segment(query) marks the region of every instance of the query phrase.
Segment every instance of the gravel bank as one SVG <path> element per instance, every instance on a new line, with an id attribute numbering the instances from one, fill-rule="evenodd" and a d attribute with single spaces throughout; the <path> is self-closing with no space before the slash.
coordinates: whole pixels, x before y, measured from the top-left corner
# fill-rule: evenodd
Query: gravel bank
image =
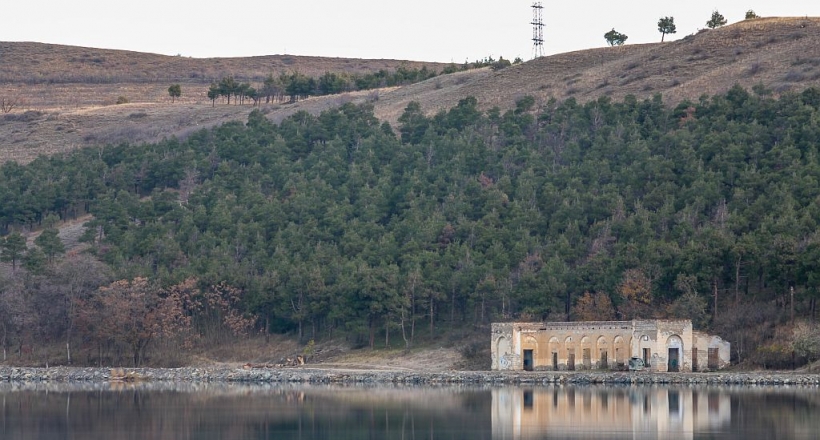
<path id="1" fill-rule="evenodd" d="M 443 384 L 510 385 L 591 384 L 691 384 L 714 385 L 791 385 L 820 386 L 820 374 L 776 373 L 761 372 L 753 373 L 730 372 L 720 373 L 634 373 L 612 372 L 578 372 L 574 373 L 462 371 L 437 372 L 362 370 L 303 368 L 264 368 L 236 369 L 222 368 L 124 369 L 118 373 L 106 368 L 76 368 L 64 367 L 42 368 L 22 368 L 0 367 L 0 382 L 54 382 L 87 383 L 117 381 L 135 381 L 191 383 L 224 382 L 231 383 L 380 384 L 432 385 Z"/>

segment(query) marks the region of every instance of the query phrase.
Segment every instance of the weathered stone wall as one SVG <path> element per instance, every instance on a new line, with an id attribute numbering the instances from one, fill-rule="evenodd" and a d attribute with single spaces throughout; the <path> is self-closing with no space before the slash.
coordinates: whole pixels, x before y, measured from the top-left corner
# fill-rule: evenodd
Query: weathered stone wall
<path id="1" fill-rule="evenodd" d="M 205 368 L 125 369 L 125 375 L 139 379 L 127 383 L 129 389 L 145 386 L 161 386 L 166 383 L 176 387 L 181 383 L 194 384 L 198 389 L 207 383 L 217 384 L 224 383 L 313 383 L 318 384 L 341 383 L 379 384 L 436 385 L 442 384 L 551 386 L 557 384 L 632 384 L 737 385 L 755 385 L 820 386 L 820 374 L 772 372 L 690 373 L 605 372 L 576 372 L 468 371 L 409 371 L 405 369 L 397 371 L 375 370 L 323 369 L 318 365 L 313 367 L 261 368 L 248 369 L 215 367 Z M 111 382 L 110 368 L 85 368 L 63 367 L 41 368 L 17 368 L 0 366 L 0 389 L 24 389 L 28 387 L 41 391 L 46 383 L 60 387 L 75 384 L 85 387 L 89 384 L 97 384 L 101 390 L 124 386 L 122 382 Z"/>
<path id="2" fill-rule="evenodd" d="M 514 351 L 515 346 L 513 343 L 513 323 L 493 323 L 492 328 L 491 348 L 492 356 L 491 368 L 494 370 L 504 370 L 523 369 L 520 365 L 516 367 Z"/>
<path id="3" fill-rule="evenodd" d="M 693 345 L 693 332 L 691 320 L 647 320 L 645 321 L 635 321 L 635 339 L 637 343 L 637 350 L 633 349 L 633 356 L 644 358 L 644 349 L 650 349 L 649 369 L 653 371 L 664 372 L 677 369 L 677 371 L 691 371 L 691 349 Z M 677 358 L 676 362 L 670 362 L 670 349 L 677 351 Z"/>
<path id="4" fill-rule="evenodd" d="M 696 371 L 711 371 L 724 368 L 730 364 L 730 343 L 717 336 L 707 334 L 703 332 L 694 332 L 694 348 L 698 349 Z M 710 360 L 710 354 L 714 357 Z"/>

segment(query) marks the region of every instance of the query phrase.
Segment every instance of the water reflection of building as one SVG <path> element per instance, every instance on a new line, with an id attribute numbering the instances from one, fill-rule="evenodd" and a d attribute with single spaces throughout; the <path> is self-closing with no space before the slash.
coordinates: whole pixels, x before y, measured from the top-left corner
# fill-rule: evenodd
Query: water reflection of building
<path id="1" fill-rule="evenodd" d="M 557 370 L 622 369 L 631 357 L 641 357 L 651 371 L 696 371 L 717 370 L 730 364 L 730 344 L 719 337 L 693 330 L 691 320 L 633 320 L 629 321 L 518 323 L 495 323 L 492 327 L 492 369 L 497 370 Z"/>
<path id="2" fill-rule="evenodd" d="M 731 402 L 728 395 L 712 391 L 689 388 L 661 388 L 639 387 L 609 388 L 583 387 L 564 387 L 537 389 L 507 388 L 493 390 L 492 415 L 493 440 L 556 439 L 584 438 L 584 439 L 692 439 L 696 433 L 711 431 L 729 426 L 731 418 Z"/>

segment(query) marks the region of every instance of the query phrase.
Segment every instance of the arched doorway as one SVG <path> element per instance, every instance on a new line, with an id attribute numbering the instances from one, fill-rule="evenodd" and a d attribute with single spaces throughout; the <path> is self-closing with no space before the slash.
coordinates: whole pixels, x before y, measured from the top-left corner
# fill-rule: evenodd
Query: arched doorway
<path id="1" fill-rule="evenodd" d="M 659 367 L 651 362 L 652 356 L 652 352 L 653 342 L 648 335 L 644 334 L 645 335 L 641 335 L 638 341 L 639 349 L 639 356 L 643 358 L 644 366 L 648 369 L 652 369 L 652 371 L 659 371 Z"/>
<path id="2" fill-rule="evenodd" d="M 533 371 L 535 368 L 535 362 L 536 356 L 538 352 L 538 344 L 536 338 L 530 335 L 527 335 L 522 342 L 522 353 L 523 369 L 526 371 Z"/>
<path id="3" fill-rule="evenodd" d="M 615 337 L 613 343 L 614 357 L 616 366 L 619 368 L 623 367 L 630 356 L 630 351 L 628 350 L 623 337 L 619 335 Z"/>
<path id="4" fill-rule="evenodd" d="M 596 352 L 598 356 L 598 367 L 601 369 L 609 369 L 609 344 L 604 336 L 599 336 L 596 342 Z"/>
<path id="5" fill-rule="evenodd" d="M 582 359 L 583 365 L 583 369 L 591 369 L 592 365 L 591 359 L 591 352 L 592 348 L 591 346 L 590 337 L 584 336 L 581 340 Z"/>
<path id="6" fill-rule="evenodd" d="M 668 354 L 667 359 L 667 372 L 676 372 L 680 371 L 682 362 L 683 344 L 681 339 L 678 335 L 673 335 L 668 338 L 666 346 Z"/>
<path id="7" fill-rule="evenodd" d="M 553 336 L 549 341 L 549 349 L 551 358 L 552 370 L 555 371 L 559 370 L 558 365 L 560 344 L 559 339 Z"/>
<path id="8" fill-rule="evenodd" d="M 505 370 L 511 368 L 511 359 L 509 358 L 510 348 L 510 342 L 507 338 L 502 336 L 503 337 L 499 337 L 496 343 L 496 352 L 498 359 L 498 368 L 501 370 Z"/>
<path id="9" fill-rule="evenodd" d="M 572 340 L 572 337 L 567 337 L 565 340 L 565 348 L 567 351 L 567 370 L 575 370 L 575 347 Z"/>

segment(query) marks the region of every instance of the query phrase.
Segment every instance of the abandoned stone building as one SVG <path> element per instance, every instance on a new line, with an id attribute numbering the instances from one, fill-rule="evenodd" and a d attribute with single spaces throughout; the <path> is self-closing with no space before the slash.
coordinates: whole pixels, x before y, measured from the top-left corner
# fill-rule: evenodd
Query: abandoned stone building
<path id="1" fill-rule="evenodd" d="M 691 320 L 633 320 L 622 321 L 551 322 L 543 323 L 493 323 L 492 328 L 492 370 L 542 370 L 551 371 L 599 369 L 608 370 L 625 370 L 631 357 L 642 358 L 646 370 L 657 372 L 696 371 L 714 371 L 730 364 L 730 344 L 719 337 L 693 330 Z"/>

